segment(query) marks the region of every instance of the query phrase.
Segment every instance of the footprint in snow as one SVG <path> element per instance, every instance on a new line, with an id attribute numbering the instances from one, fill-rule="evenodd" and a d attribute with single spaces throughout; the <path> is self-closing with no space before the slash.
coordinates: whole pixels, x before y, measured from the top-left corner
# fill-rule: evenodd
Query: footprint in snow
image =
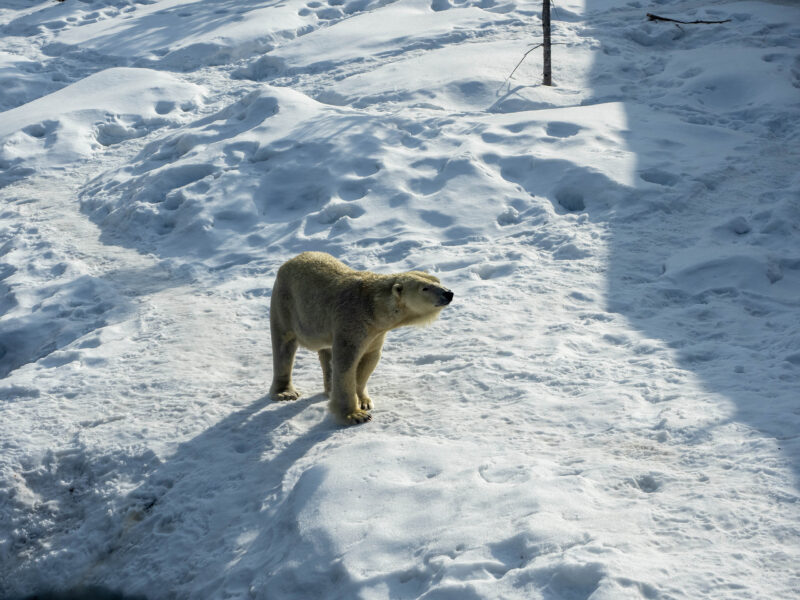
<path id="1" fill-rule="evenodd" d="M 558 203 L 567 211 L 574 212 L 585 210 L 586 207 L 583 194 L 580 190 L 570 187 L 563 187 L 555 192 L 555 197 Z"/>
<path id="2" fill-rule="evenodd" d="M 354 161 L 352 168 L 355 174 L 360 177 L 367 177 L 375 174 L 383 168 L 383 164 L 379 160 L 373 159 L 362 159 Z"/>
<path id="3" fill-rule="evenodd" d="M 480 279 L 485 280 L 507 276 L 514 272 L 517 266 L 513 263 L 502 263 L 498 264 L 487 263 L 475 266 L 472 270 Z"/>
<path id="4" fill-rule="evenodd" d="M 447 362 L 455 359 L 455 355 L 443 355 L 430 354 L 419 357 L 413 361 L 418 365 L 425 365 L 437 363 L 442 362 Z"/>
<path id="5" fill-rule="evenodd" d="M 631 485 L 645 493 L 654 493 L 660 490 L 662 486 L 662 482 L 653 474 L 646 474 L 636 478 L 631 481 Z"/>
<path id="6" fill-rule="evenodd" d="M 501 227 L 505 227 L 513 225 L 520 223 L 522 219 L 519 212 L 516 208 L 509 206 L 506 210 L 497 217 L 496 221 Z"/>
<path id="7" fill-rule="evenodd" d="M 581 127 L 573 123 L 565 122 L 549 122 L 546 128 L 547 135 L 551 137 L 562 138 L 568 138 L 576 135 L 580 132 Z"/>
<path id="8" fill-rule="evenodd" d="M 0 388 L 0 400 L 9 401 L 18 400 L 28 398 L 37 398 L 41 395 L 39 389 L 15 385 Z"/>
<path id="9" fill-rule="evenodd" d="M 485 482 L 494 484 L 521 483 L 528 481 L 530 478 L 528 471 L 521 465 L 513 466 L 500 466 L 489 464 L 483 464 L 478 469 L 479 475 Z"/>
<path id="10" fill-rule="evenodd" d="M 675 185 L 679 182 L 680 178 L 678 175 L 656 168 L 652 168 L 640 172 L 639 175 L 641 179 L 647 182 L 663 186 L 671 187 Z"/>
<path id="11" fill-rule="evenodd" d="M 367 186 L 358 181 L 346 181 L 337 191 L 339 197 L 345 201 L 353 201 L 358 200 L 366 196 L 369 190 Z"/>
<path id="12" fill-rule="evenodd" d="M 449 227 L 454 224 L 455 220 L 451 216 L 441 212 L 433 210 L 422 210 L 419 214 L 424 221 L 430 225 L 437 227 L 444 228 Z"/>

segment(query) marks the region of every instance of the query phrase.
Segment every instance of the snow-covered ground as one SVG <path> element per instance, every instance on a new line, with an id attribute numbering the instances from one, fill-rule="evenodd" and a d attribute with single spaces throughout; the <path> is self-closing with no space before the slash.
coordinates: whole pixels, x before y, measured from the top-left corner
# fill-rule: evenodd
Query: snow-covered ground
<path id="1" fill-rule="evenodd" d="M 800 9 L 786 1 L 560 0 L 554 10 L 554 87 L 540 86 L 541 54 L 533 51 L 509 80 L 523 53 L 540 39 L 540 0 L 67 0 L 63 2 L 7 0 L 0 5 L 0 437 L 0 598 L 57 597 L 375 599 L 788 599 L 800 596 Z M 328 414 L 316 354 L 300 350 L 295 375 L 304 399 L 272 404 L 268 306 L 273 277 L 282 262 L 303 250 L 326 250 L 355 267 L 390 272 L 419 268 L 436 273 L 456 298 L 431 328 L 394 331 L 370 384 L 376 407 L 370 424 L 341 429 Z M 719 20 L 727 23 L 688 25 L 647 21 L 646 12 L 684 20 Z"/>

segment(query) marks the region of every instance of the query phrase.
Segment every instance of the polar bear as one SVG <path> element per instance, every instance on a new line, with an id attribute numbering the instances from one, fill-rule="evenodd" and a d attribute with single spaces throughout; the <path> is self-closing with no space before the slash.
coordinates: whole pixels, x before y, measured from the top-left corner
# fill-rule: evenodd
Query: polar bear
<path id="1" fill-rule="evenodd" d="M 441 285 L 439 279 L 425 272 L 415 271 L 385 275 L 352 269 L 329 254 L 318 252 L 305 252 L 283 263 L 278 272 L 271 296 L 270 319 L 274 369 L 270 395 L 274 400 L 295 400 L 301 396 L 292 383 L 292 369 L 298 345 L 318 352 L 323 373 L 325 394 L 329 396 L 329 408 L 340 421 L 347 424 L 363 423 L 372 419 L 368 411 L 374 406 L 366 390 L 367 380 L 378 364 L 386 332 L 405 325 L 424 325 L 434 321 L 453 298 L 453 292 Z"/>

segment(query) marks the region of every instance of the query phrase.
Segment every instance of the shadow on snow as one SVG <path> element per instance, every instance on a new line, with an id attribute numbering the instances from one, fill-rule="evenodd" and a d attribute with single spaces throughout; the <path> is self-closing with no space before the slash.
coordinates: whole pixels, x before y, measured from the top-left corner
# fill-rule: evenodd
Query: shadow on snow
<path id="1" fill-rule="evenodd" d="M 690 81 L 703 70 L 688 71 L 680 77 L 668 61 L 719 51 L 730 34 L 732 46 L 742 45 L 737 30 L 710 36 L 712 30 L 646 22 L 644 10 L 602 14 L 602 3 L 593 15 L 591 0 L 587 4 L 588 21 L 595 24 L 589 33 L 601 43 L 590 76 L 598 91 L 611 72 L 630 74 L 632 81 L 615 100 L 623 101 L 627 118 L 627 149 L 635 154 L 637 183 L 630 189 L 606 180 L 607 189 L 617 196 L 613 213 L 597 217 L 607 221 L 610 233 L 608 267 L 608 308 L 624 316 L 644 336 L 664 341 L 681 368 L 696 375 L 710 394 L 722 396 L 731 403 L 730 420 L 746 424 L 774 442 L 800 483 L 800 412 L 796 394 L 800 381 L 800 348 L 797 344 L 800 283 L 800 245 L 798 237 L 797 189 L 791 190 L 793 168 L 800 160 L 792 141 L 799 133 L 796 115 L 774 124 L 775 114 L 749 111 L 744 102 L 714 109 L 716 87 Z M 713 438 L 713 425 L 706 429 L 675 432 L 687 446 Z M 672 392 L 652 384 L 645 394 L 646 400 L 669 407 Z M 613 24 L 626 16 L 633 17 L 627 30 Z M 593 204 L 587 199 L 587 213 L 595 219 Z M 682 127 L 695 130 L 681 136 Z M 697 148 L 708 148 L 706 157 Z"/>

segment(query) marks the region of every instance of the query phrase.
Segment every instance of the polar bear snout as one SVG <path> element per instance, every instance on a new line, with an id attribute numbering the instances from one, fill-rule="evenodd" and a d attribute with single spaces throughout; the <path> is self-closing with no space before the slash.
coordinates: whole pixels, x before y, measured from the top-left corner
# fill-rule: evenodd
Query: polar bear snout
<path id="1" fill-rule="evenodd" d="M 440 300 L 437 306 L 445 306 L 450 304 L 453 299 L 454 295 L 453 291 L 447 290 L 443 290 L 440 295 Z"/>

